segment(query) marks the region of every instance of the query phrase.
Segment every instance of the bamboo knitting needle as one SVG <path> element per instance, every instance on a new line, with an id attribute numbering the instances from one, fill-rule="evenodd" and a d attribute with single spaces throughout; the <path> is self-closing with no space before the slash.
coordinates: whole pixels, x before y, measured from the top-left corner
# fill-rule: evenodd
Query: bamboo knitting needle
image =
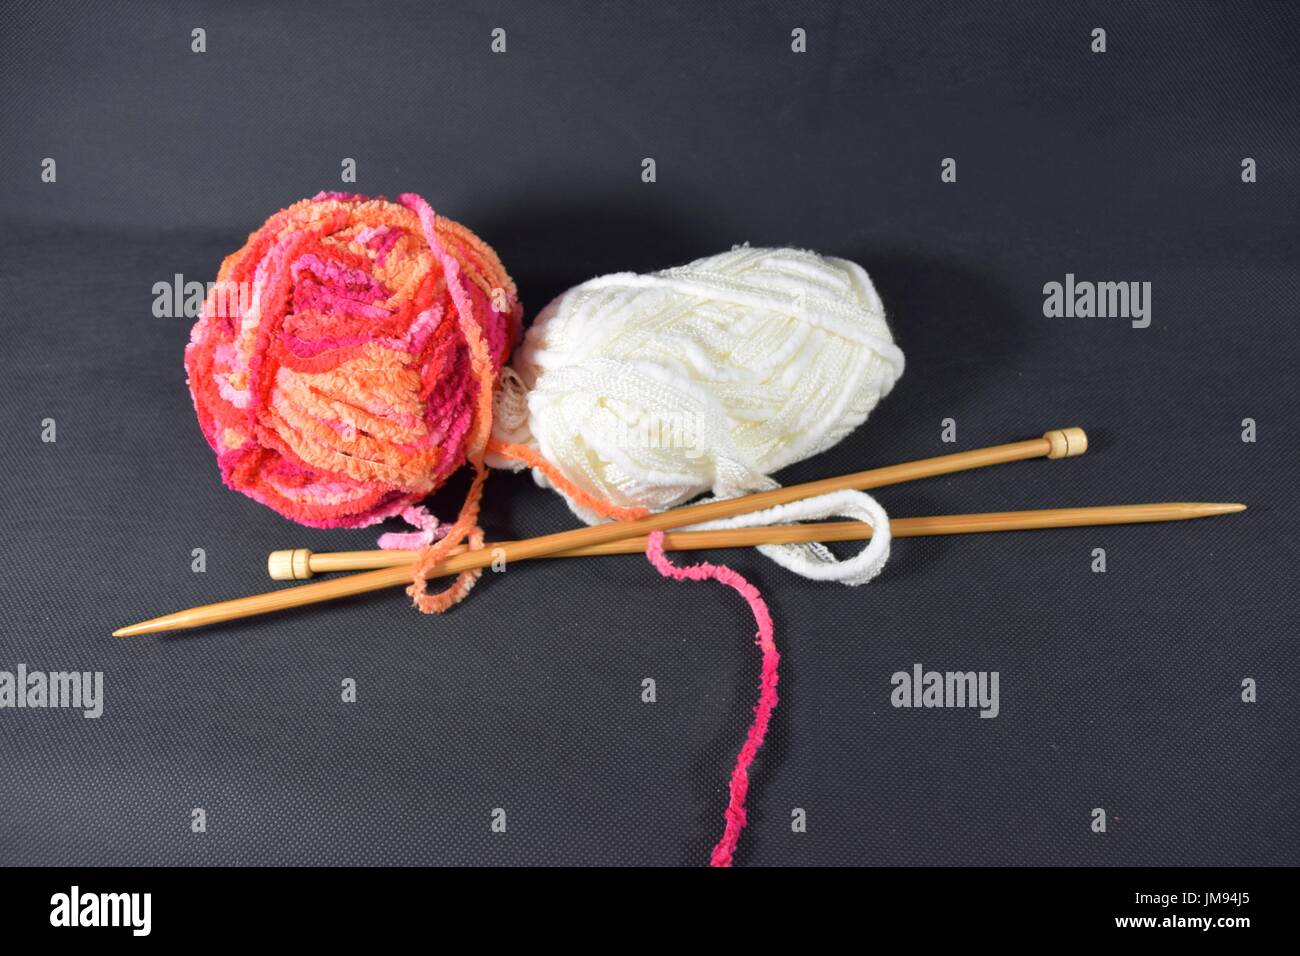
<path id="1" fill-rule="evenodd" d="M 1247 506 L 1236 503 L 1159 503 L 1147 504 L 908 518 L 891 520 L 891 530 L 896 537 L 908 537 L 1176 521 L 1242 512 Z M 115 631 L 114 637 L 169 630 L 180 630 L 381 589 L 407 583 L 416 551 L 377 552 L 395 563 L 375 571 L 192 609 Z M 666 550 L 694 550 L 815 541 L 861 540 L 871 537 L 871 526 L 855 521 L 709 531 L 681 531 L 665 533 Z M 566 558 L 643 552 L 646 546 L 645 536 L 572 549 L 549 556 Z M 445 563 L 434 570 L 435 576 L 453 573 Z M 489 555 L 498 555 L 502 544 L 485 548 Z M 339 555 L 358 554 L 372 560 L 368 552 L 344 552 Z"/>
<path id="2" fill-rule="evenodd" d="M 500 548 L 469 551 L 450 557 L 439 566 L 439 574 L 451 574 L 488 565 L 499 558 L 511 563 L 620 539 L 730 517 L 834 491 L 868 489 L 1004 463 L 1044 457 L 1054 459 L 1083 454 L 1087 447 L 1086 433 L 1078 427 L 1049 431 L 1040 438 L 929 458 L 771 490 L 736 498 L 722 499 L 651 514 L 636 520 L 611 522 L 513 542 Z M 378 590 L 404 583 L 410 572 L 406 567 L 379 570 L 186 610 L 118 629 L 114 637 L 192 628 Z"/>
<path id="3" fill-rule="evenodd" d="M 951 515 L 891 519 L 891 535 L 897 538 L 1178 521 L 1245 511 L 1246 505 L 1232 503 L 1171 502 Z M 665 550 L 697 550 L 735 548 L 767 544 L 864 540 L 871 538 L 873 528 L 862 521 L 844 521 L 708 531 L 668 531 L 664 537 Z M 305 580 L 319 573 L 412 566 L 420 552 L 411 550 L 375 550 L 315 553 L 305 548 L 272 552 L 268 559 L 268 573 L 275 580 Z M 638 536 L 556 553 L 550 557 L 565 558 L 641 553 L 646 549 L 647 537 Z M 489 543 L 488 548 L 503 546 Z M 464 552 L 463 546 L 452 553 Z"/>

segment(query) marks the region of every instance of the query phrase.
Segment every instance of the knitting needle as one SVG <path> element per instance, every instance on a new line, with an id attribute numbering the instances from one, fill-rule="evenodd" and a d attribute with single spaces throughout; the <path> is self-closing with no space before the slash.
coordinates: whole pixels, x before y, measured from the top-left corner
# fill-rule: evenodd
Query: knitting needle
<path id="1" fill-rule="evenodd" d="M 1188 503 L 1176 502 L 892 519 L 890 528 L 895 537 L 911 537 L 1175 521 L 1241 512 L 1247 507 L 1237 503 Z M 379 570 L 197 608 L 118 630 L 113 636 L 124 636 L 168 630 L 179 630 L 386 588 L 409 582 L 411 566 L 418 551 L 380 551 L 313 555 L 307 552 L 307 559 L 326 559 L 320 564 L 312 563 L 313 570 L 323 570 L 334 559 L 376 561 L 380 555 L 390 563 Z M 695 550 L 816 541 L 862 540 L 871 537 L 872 527 L 859 521 L 822 523 L 708 531 L 677 531 L 665 533 L 666 550 Z M 644 552 L 646 545 L 645 536 L 576 548 L 551 555 L 564 558 Z M 485 546 L 485 552 L 495 557 L 512 542 Z M 434 570 L 435 577 L 452 573 L 445 563 Z"/>
<path id="2" fill-rule="evenodd" d="M 868 489 L 1010 462 L 1044 457 L 1053 459 L 1076 456 L 1087 450 L 1087 435 L 1080 427 L 1051 430 L 1039 438 L 918 460 L 727 499 L 722 499 L 651 514 L 635 520 L 610 522 L 512 542 L 500 547 L 463 552 L 440 563 L 439 574 L 450 574 L 485 566 L 497 560 L 520 561 L 624 538 L 721 519 L 835 491 Z M 114 637 L 192 628 L 383 589 L 406 581 L 410 574 L 407 567 L 389 568 L 186 610 L 118 629 Z"/>
<path id="3" fill-rule="evenodd" d="M 1245 511 L 1246 505 L 1234 503 L 1172 502 L 948 515 L 891 519 L 891 535 L 897 538 L 1178 521 Z M 665 533 L 664 549 L 685 551 L 750 547 L 767 544 L 869 540 L 873 527 L 858 520 L 703 531 L 672 531 Z M 414 550 L 374 550 L 316 553 L 304 548 L 272 552 L 268 558 L 268 574 L 275 580 L 306 580 L 320 573 L 412 566 L 420 553 Z M 567 558 L 640 553 L 646 550 L 647 537 L 639 536 L 559 552 L 549 557 Z M 501 543 L 488 543 L 487 548 L 504 547 Z M 466 550 L 463 545 L 451 553 L 456 555 Z"/>

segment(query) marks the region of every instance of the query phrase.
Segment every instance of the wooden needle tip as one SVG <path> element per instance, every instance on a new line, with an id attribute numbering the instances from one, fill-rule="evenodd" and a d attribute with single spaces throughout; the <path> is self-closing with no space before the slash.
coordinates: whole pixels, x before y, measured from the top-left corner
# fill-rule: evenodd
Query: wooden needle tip
<path id="1" fill-rule="evenodd" d="M 182 629 L 193 625 L 189 623 L 185 611 L 180 613 L 152 619 L 120 628 L 111 633 L 113 637 L 128 637 L 143 634 Z"/>

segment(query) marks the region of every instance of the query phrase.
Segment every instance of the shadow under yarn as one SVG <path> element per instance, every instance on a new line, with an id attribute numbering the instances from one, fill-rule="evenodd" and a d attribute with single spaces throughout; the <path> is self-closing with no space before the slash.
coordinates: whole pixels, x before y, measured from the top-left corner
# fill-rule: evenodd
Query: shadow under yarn
<path id="1" fill-rule="evenodd" d="M 907 438 L 918 429 L 934 434 L 942 417 L 977 417 L 975 398 L 1027 352 L 1027 325 L 1017 313 L 1017 300 L 984 272 L 954 260 L 867 249 L 845 253 L 868 271 L 884 303 L 892 331 L 907 360 L 907 368 L 892 394 L 874 410 L 870 421 L 842 444 L 860 443 L 871 450 L 869 461 L 887 463 L 903 460 L 915 442 Z M 939 451 L 959 450 L 950 446 Z"/>
<path id="2" fill-rule="evenodd" d="M 938 445 L 940 420 L 951 416 L 959 420 L 978 419 L 979 396 L 1028 352 L 1026 325 L 1017 315 L 1015 299 L 985 274 L 961 263 L 899 252 L 866 250 L 858 251 L 834 250 L 866 268 L 884 303 L 891 331 L 906 357 L 907 368 L 892 392 L 872 411 L 870 419 L 832 449 L 784 468 L 774 476 L 783 486 L 964 449 L 970 445 Z M 882 488 L 874 494 L 891 516 L 919 516 L 964 510 L 946 503 L 936 481 Z M 914 573 L 915 564 L 897 559 L 915 546 L 910 538 L 895 543 L 885 577 Z M 952 537 L 925 538 L 924 552 L 932 561 L 960 542 Z M 918 444 L 917 435 L 934 436 L 934 446 Z M 1032 437 L 1027 435 L 1006 435 L 1002 440 Z M 1025 419 L 1031 434 L 1037 424 Z M 1001 510 L 1000 504 L 990 504 L 988 510 Z"/>

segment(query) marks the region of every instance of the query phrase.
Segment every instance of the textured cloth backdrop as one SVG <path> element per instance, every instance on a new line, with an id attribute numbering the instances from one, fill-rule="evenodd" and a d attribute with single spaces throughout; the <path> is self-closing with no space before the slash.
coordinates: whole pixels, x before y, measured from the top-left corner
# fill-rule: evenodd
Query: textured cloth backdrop
<path id="1" fill-rule="evenodd" d="M 274 209 L 340 183 L 345 158 L 366 194 L 417 191 L 498 248 L 532 317 L 555 293 L 601 272 L 659 269 L 743 243 L 803 246 L 864 263 L 883 298 L 909 369 L 866 426 L 833 450 L 776 476 L 786 483 L 1085 425 L 1094 445 L 1084 458 L 1020 464 L 880 491 L 893 516 L 1150 500 L 1246 500 L 1247 514 L 1197 523 L 896 542 L 884 575 L 861 589 L 809 583 L 750 553 L 726 557 L 769 598 L 782 654 L 781 703 L 756 766 L 738 864 L 1298 864 L 1297 562 L 1295 353 L 1300 237 L 1300 14 L 1289 4 L 599 4 L 156 4 L 6 5 L 0 25 L 0 355 L 0 498 L 3 502 L 0 669 L 103 671 L 104 715 L 95 721 L 66 710 L 0 710 L 0 863 L 704 863 L 721 827 L 726 777 L 751 714 L 760 663 L 748 609 L 725 587 L 671 585 L 638 557 L 527 564 L 486 578 L 466 603 L 440 619 L 417 614 L 399 591 L 172 638 L 110 639 L 113 627 L 170 610 L 267 589 L 266 551 L 371 547 L 372 533 L 304 530 L 222 486 L 188 400 L 181 360 L 192 319 L 154 316 L 155 282 L 205 281 Z M 1000 714 L 891 707 L 892 673 L 924 668 L 1000 672 Z M 1151 282 L 1151 322 L 1044 316 L 1043 285 L 1066 278 Z M 564 503 L 520 474 L 490 480 L 483 523 L 491 537 L 528 535 L 573 525 Z M 465 488 L 456 483 L 433 503 L 448 517 Z M 192 809 L 206 810 L 207 833 L 191 833 Z M 357 703 L 340 702 L 343 679 L 357 681 Z M 1258 703 L 1241 702 L 1243 679 L 1257 681 Z M 642 679 L 656 680 L 657 703 L 641 702 Z M 1106 29 L 1106 53 L 1091 52 L 1095 27 Z M 956 183 L 941 181 L 943 159 L 956 160 Z M 955 420 L 957 443 L 941 442 L 943 420 Z"/>

